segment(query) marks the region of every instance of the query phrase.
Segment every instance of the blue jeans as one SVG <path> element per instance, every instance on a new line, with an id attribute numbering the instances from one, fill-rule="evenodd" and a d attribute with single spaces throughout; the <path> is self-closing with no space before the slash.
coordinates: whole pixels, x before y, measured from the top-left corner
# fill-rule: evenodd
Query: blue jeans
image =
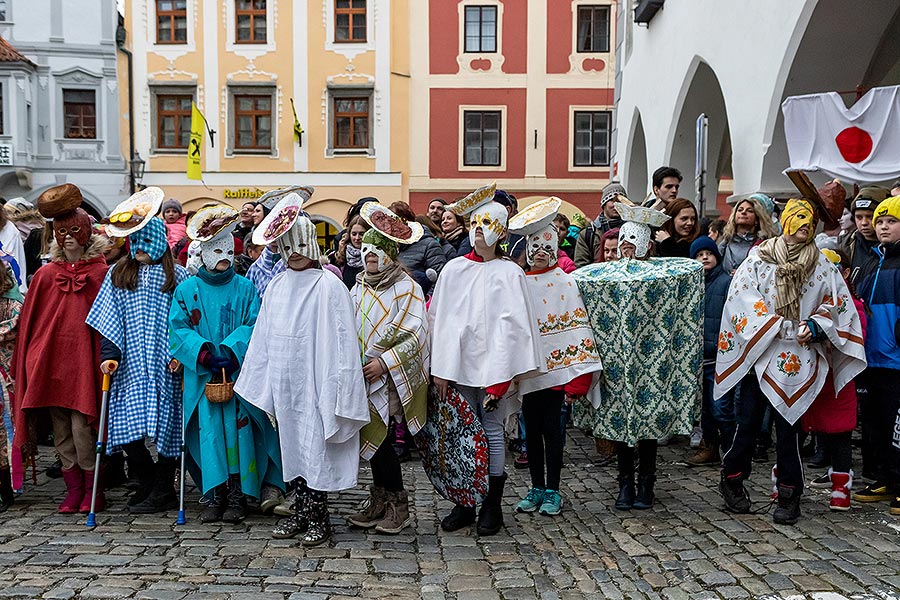
<path id="1" fill-rule="evenodd" d="M 725 453 L 731 446 L 735 432 L 734 388 L 719 399 L 713 399 L 715 364 L 704 364 L 703 394 L 700 420 L 703 433 L 703 439 L 710 445 L 719 445 Z"/>

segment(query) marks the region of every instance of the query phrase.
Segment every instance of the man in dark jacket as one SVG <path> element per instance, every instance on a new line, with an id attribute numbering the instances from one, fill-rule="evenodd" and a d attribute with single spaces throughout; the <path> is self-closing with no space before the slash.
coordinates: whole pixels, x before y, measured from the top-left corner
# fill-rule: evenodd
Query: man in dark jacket
<path id="1" fill-rule="evenodd" d="M 625 189 L 620 183 L 613 181 L 603 188 L 601 200 L 601 210 L 599 215 L 589 226 L 584 228 L 579 234 L 576 242 L 573 260 L 578 268 L 595 262 L 602 250 L 601 243 L 601 237 L 605 232 L 621 226 L 623 222 L 615 207 L 615 202 L 619 200 L 619 196 L 627 197 Z"/>
<path id="2" fill-rule="evenodd" d="M 691 466 L 711 465 L 720 463 L 719 447 L 727 452 L 733 439 L 735 428 L 734 405 L 734 391 L 729 391 L 724 397 L 716 399 L 713 394 L 718 338 L 723 311 L 732 277 L 721 266 L 721 256 L 714 241 L 707 236 L 700 236 L 692 243 L 690 249 L 690 257 L 702 263 L 705 273 L 705 294 L 703 368 L 704 372 L 701 424 L 703 438 L 697 450 L 686 462 Z"/>
<path id="3" fill-rule="evenodd" d="M 873 222 L 874 213 L 879 204 L 888 197 L 889 191 L 885 188 L 874 186 L 862 187 L 849 206 L 857 230 L 841 240 L 841 249 L 851 258 L 851 270 L 850 281 L 855 282 L 860 281 L 859 276 L 864 266 L 873 254 L 873 249 L 878 245 L 878 241 Z"/>

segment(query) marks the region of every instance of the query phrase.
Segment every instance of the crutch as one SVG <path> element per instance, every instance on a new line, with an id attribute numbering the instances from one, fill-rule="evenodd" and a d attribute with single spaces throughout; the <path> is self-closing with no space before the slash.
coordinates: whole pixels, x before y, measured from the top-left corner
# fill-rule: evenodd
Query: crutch
<path id="1" fill-rule="evenodd" d="M 100 464 L 105 445 L 104 441 L 106 432 L 106 419 L 109 399 L 109 395 L 111 380 L 111 376 L 115 371 L 118 365 L 110 368 L 110 374 L 103 374 L 102 383 L 102 397 L 98 436 L 95 448 L 96 453 L 90 509 L 86 523 L 86 527 L 91 528 L 96 526 L 95 504 L 100 472 Z"/>
<path id="2" fill-rule="evenodd" d="M 185 483 L 185 453 L 186 449 L 185 430 L 186 425 L 185 420 L 185 412 L 183 400 L 184 392 L 184 377 L 182 372 L 181 384 L 182 396 L 182 437 L 180 459 L 179 494 L 179 507 L 178 516 L 176 521 L 176 525 L 182 525 L 186 524 L 186 519 L 184 507 Z"/>

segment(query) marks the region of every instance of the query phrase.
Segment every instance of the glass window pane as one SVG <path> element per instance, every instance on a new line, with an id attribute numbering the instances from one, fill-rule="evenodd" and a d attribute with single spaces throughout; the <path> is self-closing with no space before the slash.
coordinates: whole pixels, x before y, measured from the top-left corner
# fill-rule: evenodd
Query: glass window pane
<path id="1" fill-rule="evenodd" d="M 236 5 L 238 10 L 246 10 L 250 9 L 251 5 L 250 0 L 237 0 L 237 5 Z"/>
<path id="2" fill-rule="evenodd" d="M 483 22 L 496 23 L 496 7 L 483 7 L 481 13 L 481 18 Z"/>
<path id="3" fill-rule="evenodd" d="M 257 16 L 254 20 L 254 28 L 255 40 L 260 41 L 265 41 L 267 32 L 266 31 L 266 20 L 265 16 Z"/>
<path id="4" fill-rule="evenodd" d="M 465 112 L 465 127 L 468 129 L 474 128 L 481 129 L 481 113 L 477 112 Z"/>
<path id="5" fill-rule="evenodd" d="M 354 112 L 368 113 L 368 101 L 365 99 L 359 99 L 354 101 Z"/>
<path id="6" fill-rule="evenodd" d="M 590 127 L 591 119 L 589 113 L 580 112 L 576 112 L 574 120 L 575 120 L 575 127 L 576 131 L 581 131 L 588 130 Z"/>
<path id="7" fill-rule="evenodd" d="M 484 164 L 490 166 L 495 166 L 500 164 L 500 155 L 499 148 L 491 148 L 485 147 L 483 152 L 484 160 Z"/>
<path id="8" fill-rule="evenodd" d="M 364 118 L 358 118 L 354 120 L 354 147 L 367 148 L 368 146 L 368 121 Z"/>
<path id="9" fill-rule="evenodd" d="M 173 2 L 170 0 L 158 0 L 158 12 L 167 12 L 173 10 Z"/>
<path id="10" fill-rule="evenodd" d="M 361 9 L 365 9 L 366 7 L 366 0 L 353 0 L 352 5 L 353 3 L 353 8 Z"/>
<path id="11" fill-rule="evenodd" d="M 268 147 L 271 146 L 271 135 L 269 131 L 257 131 L 257 141 L 256 145 Z"/>
<path id="12" fill-rule="evenodd" d="M 252 110 L 253 106 L 252 98 L 250 97 L 242 96 L 237 98 L 238 104 L 238 110 L 243 111 L 248 111 Z"/>
<path id="13" fill-rule="evenodd" d="M 271 117 L 267 116 L 261 116 L 257 118 L 257 127 L 258 131 L 262 131 L 267 132 L 271 131 Z"/>
<path id="14" fill-rule="evenodd" d="M 192 98 L 189 96 L 186 96 L 179 98 L 180 109 L 186 111 L 191 111 L 191 106 Z"/>
<path id="15" fill-rule="evenodd" d="M 267 111 L 271 110 L 271 98 L 267 96 L 256 97 L 256 106 L 257 110 Z"/>
<path id="16" fill-rule="evenodd" d="M 336 7 L 340 9 L 341 8 L 350 8 L 350 0 L 336 0 Z"/>
<path id="17" fill-rule="evenodd" d="M 464 161 L 466 165 L 477 165 L 481 164 L 481 151 L 480 146 L 466 147 Z"/>
<path id="18" fill-rule="evenodd" d="M 350 144 L 350 118 L 346 117 L 340 117 L 335 119 L 335 145 L 341 147 L 348 147 Z"/>
<path id="19" fill-rule="evenodd" d="M 174 133 L 175 127 L 175 118 L 171 116 L 165 116 L 160 119 L 160 125 L 162 130 L 167 131 L 173 131 Z"/>
<path id="20" fill-rule="evenodd" d="M 166 111 L 171 111 L 175 109 L 176 105 L 176 100 L 170 97 L 160 98 L 160 109 Z"/>
<path id="21" fill-rule="evenodd" d="M 575 165 L 579 166 L 583 166 L 590 165 L 591 155 L 590 149 L 576 148 L 574 155 L 574 159 Z"/>
<path id="22" fill-rule="evenodd" d="M 490 129 L 495 130 L 499 129 L 500 121 L 500 114 L 496 112 L 488 112 L 483 114 L 483 128 L 486 130 Z"/>
<path id="23" fill-rule="evenodd" d="M 162 137 L 159 144 L 163 147 L 174 147 L 176 144 L 176 139 L 174 131 L 165 131 L 162 133 Z"/>
<path id="24" fill-rule="evenodd" d="M 237 127 L 239 131 L 252 131 L 252 118 L 249 116 L 237 116 Z"/>
<path id="25" fill-rule="evenodd" d="M 186 17 L 176 17 L 175 22 L 175 33 L 174 37 L 176 41 L 186 41 L 187 37 L 187 32 Z"/>
<path id="26" fill-rule="evenodd" d="M 256 9 L 259 10 L 265 10 L 266 8 L 266 0 L 254 0 L 254 4 Z"/>
<path id="27" fill-rule="evenodd" d="M 187 0 L 175 0 L 174 5 L 176 10 L 182 10 L 182 11 L 186 10 L 187 2 Z"/>
<path id="28" fill-rule="evenodd" d="M 336 102 L 336 111 L 339 113 L 347 113 L 352 112 L 352 107 L 353 101 L 346 99 L 337 99 Z"/>

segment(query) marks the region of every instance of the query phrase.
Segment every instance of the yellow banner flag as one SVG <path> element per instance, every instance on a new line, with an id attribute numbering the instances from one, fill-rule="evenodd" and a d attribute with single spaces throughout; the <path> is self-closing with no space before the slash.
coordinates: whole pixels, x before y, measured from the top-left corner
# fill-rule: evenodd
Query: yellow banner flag
<path id="1" fill-rule="evenodd" d="M 205 127 L 205 120 L 202 114 L 195 104 L 192 101 L 191 131 L 188 151 L 187 178 L 194 180 L 202 180 L 202 173 L 201 162 L 203 142 L 203 135 Z"/>

